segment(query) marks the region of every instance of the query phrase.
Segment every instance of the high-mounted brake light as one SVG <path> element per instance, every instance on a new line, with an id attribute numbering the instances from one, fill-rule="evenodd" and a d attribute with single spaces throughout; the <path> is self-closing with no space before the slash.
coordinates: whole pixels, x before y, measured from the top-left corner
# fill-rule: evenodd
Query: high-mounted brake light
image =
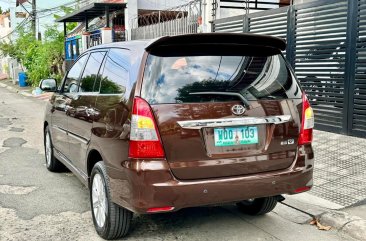
<path id="1" fill-rule="evenodd" d="M 313 109 L 312 109 L 305 93 L 303 93 L 302 100 L 302 120 L 299 139 L 297 144 L 301 145 L 308 144 L 312 142 L 313 135 L 314 121 L 314 116 Z"/>
<path id="2" fill-rule="evenodd" d="M 144 99 L 135 96 L 133 107 L 131 121 L 131 127 L 129 147 L 129 158 L 161 158 L 165 157 L 165 155 L 156 124 L 154 118 L 152 111 L 149 105 Z"/>

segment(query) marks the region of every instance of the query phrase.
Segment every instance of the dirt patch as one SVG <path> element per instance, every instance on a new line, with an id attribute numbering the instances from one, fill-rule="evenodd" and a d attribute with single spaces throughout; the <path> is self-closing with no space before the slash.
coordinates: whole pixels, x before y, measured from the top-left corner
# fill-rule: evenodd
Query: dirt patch
<path id="1" fill-rule="evenodd" d="M 44 240 L 62 241 L 65 240 L 89 240 L 87 241 L 101 240 L 95 232 L 91 221 L 90 212 L 82 213 L 66 212 L 54 215 L 41 215 L 29 220 L 24 220 L 17 217 L 15 210 L 0 207 L 0 214 L 2 221 L 2 225 L 0 225 L 0 240 L 12 241 L 25 240 L 33 241 Z"/>
<path id="2" fill-rule="evenodd" d="M 12 122 L 7 118 L 0 118 L 0 128 L 7 128 L 8 126 L 12 124 Z"/>
<path id="3" fill-rule="evenodd" d="M 21 138 L 12 137 L 7 139 L 6 139 L 3 144 L 3 147 L 11 147 L 9 148 L 15 147 L 19 147 L 26 143 L 28 141 L 25 141 L 25 140 Z"/>
<path id="4" fill-rule="evenodd" d="M 33 186 L 31 187 L 14 186 L 4 185 L 0 185 L 0 193 L 4 194 L 19 195 L 24 195 L 28 194 L 33 191 L 37 189 L 38 188 Z"/>
<path id="5" fill-rule="evenodd" d="M 10 127 L 12 128 L 8 131 L 17 132 L 23 132 L 24 130 L 24 128 L 22 128 Z"/>

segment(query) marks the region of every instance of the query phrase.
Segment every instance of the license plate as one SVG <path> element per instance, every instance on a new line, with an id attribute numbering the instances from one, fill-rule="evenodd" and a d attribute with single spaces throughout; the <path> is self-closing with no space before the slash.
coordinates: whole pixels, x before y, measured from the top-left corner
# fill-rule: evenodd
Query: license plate
<path id="1" fill-rule="evenodd" d="M 214 130 L 214 134 L 215 146 L 229 146 L 238 145 L 257 144 L 258 142 L 258 131 L 257 127 L 243 126 L 245 127 L 215 128 Z"/>

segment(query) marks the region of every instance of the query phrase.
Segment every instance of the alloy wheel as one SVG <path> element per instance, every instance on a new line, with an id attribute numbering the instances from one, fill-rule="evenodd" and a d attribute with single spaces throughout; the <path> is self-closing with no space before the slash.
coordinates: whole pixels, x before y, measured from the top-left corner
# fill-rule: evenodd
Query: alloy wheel
<path id="1" fill-rule="evenodd" d="M 52 154 L 52 147 L 51 142 L 50 135 L 47 131 L 46 136 L 45 150 L 46 154 L 46 164 L 48 168 L 51 164 Z"/>
<path id="2" fill-rule="evenodd" d="M 99 227 L 103 227 L 106 219 L 108 206 L 107 201 L 106 192 L 104 184 L 102 177 L 99 173 L 96 173 L 93 178 L 92 187 L 92 206 L 95 219 Z"/>

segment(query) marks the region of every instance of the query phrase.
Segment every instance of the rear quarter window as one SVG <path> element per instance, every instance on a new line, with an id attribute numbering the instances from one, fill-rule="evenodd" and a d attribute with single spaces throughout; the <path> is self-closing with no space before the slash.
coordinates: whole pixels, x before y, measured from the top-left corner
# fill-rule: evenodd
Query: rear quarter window
<path id="1" fill-rule="evenodd" d="M 126 49 L 111 49 L 106 58 L 106 59 L 102 74 L 100 92 L 102 94 L 120 94 L 128 96 L 130 92 L 132 87 L 132 82 L 131 84 L 129 76 L 130 62 L 130 51 Z"/>

